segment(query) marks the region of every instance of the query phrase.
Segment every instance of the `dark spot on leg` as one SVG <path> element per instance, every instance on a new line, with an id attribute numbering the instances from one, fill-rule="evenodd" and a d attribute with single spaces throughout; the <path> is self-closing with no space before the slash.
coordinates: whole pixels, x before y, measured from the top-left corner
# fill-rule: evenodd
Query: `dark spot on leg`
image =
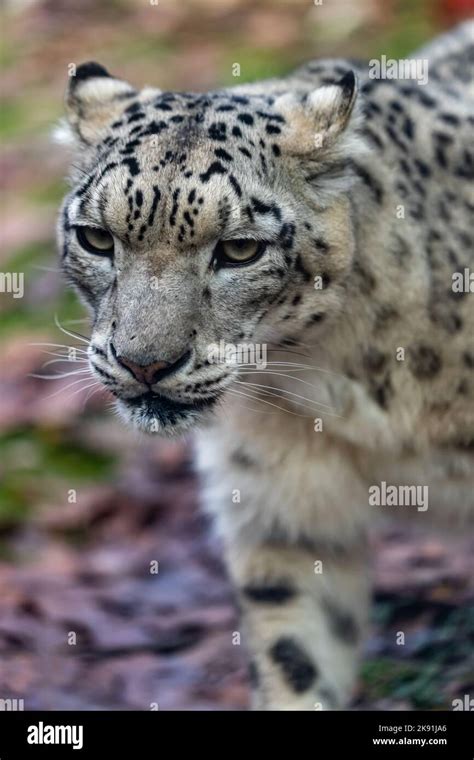
<path id="1" fill-rule="evenodd" d="M 278 582 L 280 583 L 264 584 L 257 585 L 253 584 L 243 587 L 242 592 L 246 598 L 254 602 L 269 604 L 283 604 L 296 596 L 296 592 L 294 588 L 286 582 Z"/>
<path id="2" fill-rule="evenodd" d="M 281 637 L 271 648 L 269 654 L 274 663 L 280 667 L 287 682 L 296 693 L 302 693 L 311 688 L 318 674 L 317 668 L 311 661 L 310 657 L 301 646 L 293 639 L 289 637 Z"/>
<path id="3" fill-rule="evenodd" d="M 322 607 L 328 618 L 329 626 L 332 633 L 342 642 L 349 645 L 354 645 L 357 641 L 359 637 L 359 632 L 357 623 L 353 616 L 348 612 L 340 608 L 331 600 L 326 598 L 322 600 Z"/>

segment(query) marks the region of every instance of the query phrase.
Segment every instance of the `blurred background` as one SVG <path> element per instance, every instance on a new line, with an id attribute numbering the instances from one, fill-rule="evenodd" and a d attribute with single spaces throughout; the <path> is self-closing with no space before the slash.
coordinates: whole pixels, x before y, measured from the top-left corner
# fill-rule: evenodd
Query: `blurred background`
<path id="1" fill-rule="evenodd" d="M 65 189 L 66 155 L 50 139 L 52 126 L 62 116 L 68 65 L 94 59 L 137 86 L 148 84 L 168 89 L 199 90 L 282 74 L 306 60 L 318 57 L 402 57 L 442 30 L 474 14 L 473 0 L 178 0 L 8 0 L 4 2 L 1 47 L 1 271 L 24 275 L 24 294 L 0 293 L 0 698 L 22 698 L 26 709 L 245 709 L 249 695 L 244 651 L 231 636 L 239 628 L 232 596 L 210 527 L 198 510 L 198 489 L 188 443 L 145 439 L 121 427 L 110 410 L 110 399 L 85 380 L 59 376 L 81 364 L 50 363 L 77 346 L 76 359 L 81 359 L 85 341 L 60 329 L 88 335 L 87 316 L 73 293 L 65 289 L 56 263 L 54 227 L 57 208 Z M 355 706 L 360 709 L 451 709 L 452 699 L 474 692 L 474 544 L 468 537 L 450 540 L 388 525 L 374 534 L 375 609 Z M 405 646 L 397 645 L 398 631 L 405 632 Z M 234 63 L 240 64 L 240 77 L 232 76 Z M 30 376 L 50 373 L 48 381 Z"/>

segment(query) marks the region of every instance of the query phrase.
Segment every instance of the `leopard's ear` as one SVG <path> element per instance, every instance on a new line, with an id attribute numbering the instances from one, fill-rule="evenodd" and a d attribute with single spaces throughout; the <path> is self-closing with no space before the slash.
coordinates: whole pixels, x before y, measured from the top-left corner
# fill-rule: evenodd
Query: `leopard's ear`
<path id="1" fill-rule="evenodd" d="M 89 62 L 73 68 L 66 94 L 66 109 L 67 121 L 74 134 L 82 143 L 93 144 L 101 140 L 109 128 L 111 122 L 123 112 L 127 99 L 137 94 L 136 90 L 128 83 L 114 77 L 100 64 L 93 62 Z"/>
<path id="2" fill-rule="evenodd" d="M 303 154 L 324 153 L 333 146 L 345 131 L 353 114 L 357 96 L 357 80 L 353 71 L 349 70 L 340 80 L 332 84 L 322 86 L 312 91 L 303 100 L 292 93 L 287 93 L 276 99 L 274 106 L 285 118 L 288 124 L 288 128 L 282 137 L 280 145 L 288 154 Z"/>

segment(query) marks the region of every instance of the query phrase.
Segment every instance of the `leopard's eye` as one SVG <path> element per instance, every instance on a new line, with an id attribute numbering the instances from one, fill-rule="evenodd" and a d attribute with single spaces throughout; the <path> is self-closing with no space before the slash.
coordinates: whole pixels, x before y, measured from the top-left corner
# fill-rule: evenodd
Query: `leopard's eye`
<path id="1" fill-rule="evenodd" d="M 214 260 L 218 266 L 235 266 L 247 264 L 252 262 L 262 255 L 266 247 L 266 243 L 250 239 L 235 239 L 233 240 L 223 240 L 218 243 L 214 252 Z"/>
<path id="2" fill-rule="evenodd" d="M 79 244 L 86 250 L 91 253 L 99 255 L 106 255 L 110 256 L 113 252 L 114 248 L 114 240 L 111 234 L 103 229 L 83 226 L 76 227 L 76 233 Z"/>

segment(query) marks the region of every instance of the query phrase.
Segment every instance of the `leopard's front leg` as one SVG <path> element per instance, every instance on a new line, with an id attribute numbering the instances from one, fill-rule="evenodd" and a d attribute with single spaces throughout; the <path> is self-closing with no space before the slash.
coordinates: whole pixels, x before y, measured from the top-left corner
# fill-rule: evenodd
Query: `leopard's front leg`
<path id="1" fill-rule="evenodd" d="M 236 543 L 229 547 L 228 556 L 229 567 L 238 591 L 244 631 L 251 660 L 250 671 L 254 690 L 253 705 L 256 709 L 335 709 L 345 706 L 350 699 L 356 673 L 358 655 L 366 620 L 368 589 L 366 567 L 358 547 L 311 546 L 286 546 L 282 544 L 256 544 L 250 548 Z"/>
<path id="2" fill-rule="evenodd" d="M 261 449 L 256 435 L 250 440 L 238 439 L 233 430 L 232 436 L 209 437 L 200 448 L 200 467 L 208 473 L 207 506 L 215 515 L 242 614 L 242 632 L 249 654 L 254 687 L 253 706 L 258 709 L 336 709 L 347 705 L 351 698 L 357 667 L 357 661 L 366 625 L 369 591 L 365 534 L 367 521 L 363 503 L 367 504 L 367 492 L 343 453 L 335 448 L 325 447 L 314 461 L 309 462 L 297 445 L 285 449 L 284 466 L 278 451 L 278 437 L 270 448 L 264 440 Z"/>

